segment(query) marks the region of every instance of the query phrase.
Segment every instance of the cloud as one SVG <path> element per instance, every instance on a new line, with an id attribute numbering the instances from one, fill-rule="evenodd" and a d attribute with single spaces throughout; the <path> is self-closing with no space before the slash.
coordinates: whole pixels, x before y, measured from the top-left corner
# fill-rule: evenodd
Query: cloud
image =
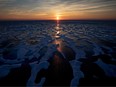
<path id="1" fill-rule="evenodd" d="M 105 11 L 107 15 L 108 14 L 112 14 L 116 13 L 115 9 L 116 7 L 116 0 L 0 0 L 0 9 L 1 13 L 0 14 L 15 15 L 22 15 L 26 14 L 31 15 L 35 15 L 37 14 L 38 16 L 42 14 L 44 14 L 45 16 L 45 14 L 49 15 L 58 14 L 71 13 L 71 12 L 76 14 L 77 13 L 97 13 L 102 15 L 104 13 L 101 11 Z"/>

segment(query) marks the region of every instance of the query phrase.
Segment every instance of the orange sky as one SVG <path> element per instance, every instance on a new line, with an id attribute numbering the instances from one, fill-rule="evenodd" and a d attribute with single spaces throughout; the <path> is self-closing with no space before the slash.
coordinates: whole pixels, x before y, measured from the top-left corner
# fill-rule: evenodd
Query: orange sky
<path id="1" fill-rule="evenodd" d="M 115 11 L 116 5 L 115 6 L 116 0 L 0 0 L 0 20 L 56 20 L 59 15 L 59 17 L 60 20 L 67 20 L 71 19 L 75 20 L 86 19 L 116 19 L 116 9 Z"/>

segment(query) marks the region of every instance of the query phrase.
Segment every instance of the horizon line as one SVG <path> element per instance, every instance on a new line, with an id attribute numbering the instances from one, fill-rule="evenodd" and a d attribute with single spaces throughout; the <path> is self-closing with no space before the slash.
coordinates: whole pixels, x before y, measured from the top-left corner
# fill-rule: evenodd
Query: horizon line
<path id="1" fill-rule="evenodd" d="M 64 19 L 60 20 L 48 19 L 40 19 L 42 20 L 38 19 L 6 19 L 4 20 L 5 19 L 1 20 L 0 21 L 116 21 L 116 19 L 65 19 L 63 20 Z"/>

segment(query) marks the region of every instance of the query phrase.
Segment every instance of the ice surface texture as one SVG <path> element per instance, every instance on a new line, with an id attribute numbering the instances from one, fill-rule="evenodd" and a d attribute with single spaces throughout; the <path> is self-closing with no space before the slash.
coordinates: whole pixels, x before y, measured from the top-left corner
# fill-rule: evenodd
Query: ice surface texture
<path id="1" fill-rule="evenodd" d="M 50 84 L 51 83 L 46 80 L 50 77 L 52 77 L 51 71 L 54 71 L 54 68 L 51 66 L 54 66 L 58 68 L 57 74 L 53 73 L 53 76 L 58 75 L 58 77 L 55 77 L 49 80 L 51 81 L 55 78 L 58 79 L 59 83 L 59 85 L 74 86 L 89 85 L 116 85 L 115 81 L 116 79 L 116 21 L 60 21 L 58 22 L 52 21 L 1 21 L 0 23 L 0 84 L 1 86 L 8 85 L 36 86 L 49 85 L 58 85 L 54 80 L 54 82 Z M 66 71 L 70 78 L 65 78 L 64 73 Z M 63 74 L 65 80 L 59 80 L 64 78 L 60 78 Z M 61 67 L 61 71 L 64 70 L 64 72 L 60 73 L 60 69 Z M 40 76 L 42 71 L 43 72 L 42 76 Z M 49 76 L 45 73 L 50 73 Z M 61 83 L 61 81 L 64 82 L 65 83 Z M 102 81 L 105 80 L 105 83 Z M 36 79 L 38 79 L 37 81 L 36 83 Z"/>

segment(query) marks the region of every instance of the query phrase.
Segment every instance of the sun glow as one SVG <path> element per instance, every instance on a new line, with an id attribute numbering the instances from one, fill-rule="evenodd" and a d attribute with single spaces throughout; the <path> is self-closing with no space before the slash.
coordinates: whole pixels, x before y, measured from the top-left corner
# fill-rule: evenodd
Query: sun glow
<path id="1" fill-rule="evenodd" d="M 57 16 L 57 20 L 59 20 L 59 16 Z"/>
<path id="2" fill-rule="evenodd" d="M 60 15 L 56 15 L 56 20 L 60 20 Z"/>

